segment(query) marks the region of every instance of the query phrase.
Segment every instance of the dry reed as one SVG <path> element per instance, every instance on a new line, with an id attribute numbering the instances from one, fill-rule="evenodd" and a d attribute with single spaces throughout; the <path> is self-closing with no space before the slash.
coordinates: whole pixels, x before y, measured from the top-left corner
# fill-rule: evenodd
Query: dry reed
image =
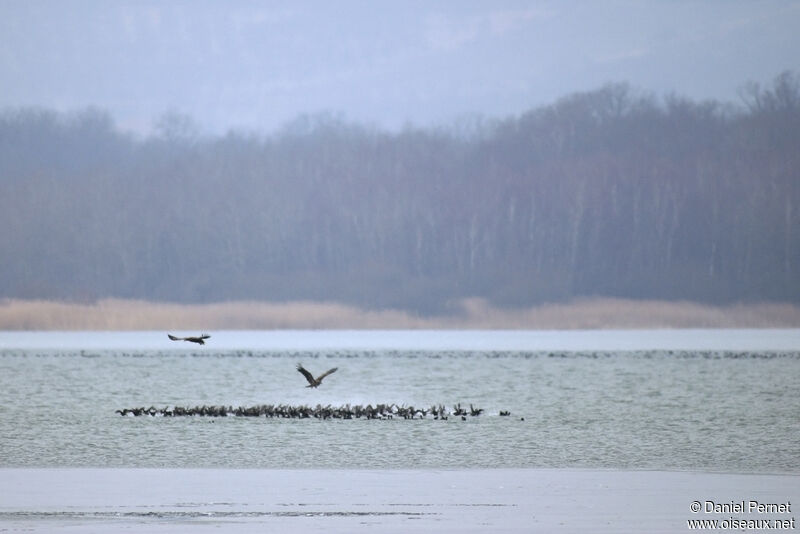
<path id="1" fill-rule="evenodd" d="M 400 310 L 366 310 L 338 303 L 301 301 L 281 303 L 239 301 L 190 305 L 184 304 L 115 299 L 105 299 L 90 303 L 8 299 L 0 300 L 0 330 L 148 330 L 191 329 L 195 330 L 230 329 L 422 329 L 430 328 L 513 329 L 658 328 L 738 328 L 800 327 L 800 306 L 783 303 L 741 304 L 729 306 L 712 306 L 698 303 L 604 298 L 590 298 L 518 309 L 498 308 L 481 299 L 464 299 L 453 314 L 424 317 Z"/>

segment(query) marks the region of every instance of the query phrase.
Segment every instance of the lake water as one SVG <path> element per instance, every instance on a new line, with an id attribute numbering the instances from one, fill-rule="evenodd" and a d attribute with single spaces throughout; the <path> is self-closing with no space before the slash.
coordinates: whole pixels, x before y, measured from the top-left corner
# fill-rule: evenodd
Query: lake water
<path id="1" fill-rule="evenodd" d="M 0 467 L 237 468 L 304 469 L 570 468 L 688 470 L 746 473 L 800 474 L 800 330 L 660 330 L 656 331 L 586 331 L 580 332 L 336 331 L 218 332 L 203 346 L 168 341 L 165 332 L 0 332 Z M 122 408 L 212 405 L 374 405 L 380 403 L 419 407 L 473 405 L 485 410 L 479 417 L 413 420 L 333 420 L 232 417 L 122 417 L 115 411 Z M 299 362 L 315 373 L 338 366 L 317 390 L 309 388 L 294 366 Z"/>
<path id="2" fill-rule="evenodd" d="M 0 531 L 108 533 L 141 532 L 189 533 L 204 529 L 229 532 L 411 532 L 684 532 L 690 519 L 720 519 L 691 511 L 693 501 L 736 502 L 749 499 L 775 503 L 800 500 L 800 330 L 658 330 L 646 331 L 332 331 L 215 332 L 205 347 L 169 341 L 164 332 L 0 332 Z M 470 404 L 485 410 L 479 417 L 436 419 L 334 420 L 233 417 L 122 417 L 116 410 L 138 407 L 377 404 L 415 406 Z M 338 366 L 318 389 L 309 389 L 294 366 L 299 362 L 316 373 Z M 794 521 L 794 515 L 777 514 L 768 519 Z"/>

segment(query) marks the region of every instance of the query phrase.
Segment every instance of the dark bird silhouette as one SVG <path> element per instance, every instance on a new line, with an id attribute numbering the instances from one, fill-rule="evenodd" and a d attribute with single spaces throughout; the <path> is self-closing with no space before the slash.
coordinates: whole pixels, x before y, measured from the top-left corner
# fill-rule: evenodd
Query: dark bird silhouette
<path id="1" fill-rule="evenodd" d="M 339 368 L 332 368 L 320 375 L 316 378 L 312 377 L 314 376 L 300 364 L 298 364 L 297 369 L 306 379 L 309 383 L 308 387 L 315 388 L 319 386 L 324 378 L 330 374 L 331 374 Z"/>
<path id="2" fill-rule="evenodd" d="M 178 337 L 168 334 L 169 339 L 176 341 L 184 341 L 196 343 L 201 345 L 205 345 L 205 339 L 212 337 L 207 334 L 202 334 L 199 336 L 182 337 Z"/>

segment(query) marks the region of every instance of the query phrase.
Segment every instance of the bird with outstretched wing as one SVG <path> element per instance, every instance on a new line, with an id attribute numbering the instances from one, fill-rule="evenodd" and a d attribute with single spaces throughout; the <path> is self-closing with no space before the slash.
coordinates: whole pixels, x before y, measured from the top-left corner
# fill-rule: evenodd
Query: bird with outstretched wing
<path id="1" fill-rule="evenodd" d="M 323 373 L 316 378 L 307 370 L 300 364 L 298 364 L 297 369 L 306 379 L 309 383 L 308 387 L 315 388 L 319 386 L 324 378 L 329 375 L 335 372 L 339 368 L 335 367 Z"/>
<path id="2" fill-rule="evenodd" d="M 173 334 L 168 334 L 169 339 L 175 341 L 185 341 L 199 344 L 204 345 L 206 339 L 210 338 L 211 336 L 207 334 L 201 334 L 200 336 L 178 337 L 171 335 Z"/>

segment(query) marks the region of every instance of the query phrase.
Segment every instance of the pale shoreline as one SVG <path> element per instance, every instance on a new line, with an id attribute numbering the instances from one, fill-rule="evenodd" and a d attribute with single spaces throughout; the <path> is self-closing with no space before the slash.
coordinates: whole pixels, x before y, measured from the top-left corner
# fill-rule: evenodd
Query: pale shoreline
<path id="1" fill-rule="evenodd" d="M 754 501 L 765 504 L 800 503 L 800 475 L 572 469 L 378 470 L 137 469 L 1 468 L 0 473 L 0 530 L 22 530 L 32 532 L 77 531 L 86 533 L 145 532 L 193 533 L 204 527 L 222 528 L 227 532 L 403 532 L 416 531 L 441 533 L 472 532 L 676 532 L 689 530 L 689 519 L 793 520 L 797 512 L 773 513 L 744 512 L 720 513 L 704 510 L 706 502 L 727 504 Z M 701 503 L 699 513 L 692 510 L 694 501 Z"/>
<path id="2" fill-rule="evenodd" d="M 0 331 L 143 330 L 182 329 L 196 330 L 343 329 L 514 329 L 526 330 L 570 329 L 730 328 L 800 328 L 800 306 L 788 303 L 746 303 L 727 306 L 715 306 L 685 301 L 634 300 L 609 298 L 586 298 L 564 303 L 554 303 L 519 309 L 499 308 L 479 299 L 465 299 L 453 305 L 449 314 L 425 316 L 398 309 L 369 310 L 333 302 L 265 302 L 245 301 L 192 304 L 116 299 L 104 299 L 89 303 L 36 300 L 0 299 Z"/>
<path id="3" fill-rule="evenodd" d="M 464 351 L 585 352 L 700 351 L 711 352 L 796 353 L 800 344 L 800 329 L 722 329 L 661 329 L 539 330 L 456 330 L 385 329 L 357 330 L 215 330 L 205 346 L 171 341 L 163 330 L 141 331 L 79 331 L 8 331 L 0 330 L 0 351 L 91 351 L 155 351 L 161 353 L 199 353 L 301 351 Z"/>

